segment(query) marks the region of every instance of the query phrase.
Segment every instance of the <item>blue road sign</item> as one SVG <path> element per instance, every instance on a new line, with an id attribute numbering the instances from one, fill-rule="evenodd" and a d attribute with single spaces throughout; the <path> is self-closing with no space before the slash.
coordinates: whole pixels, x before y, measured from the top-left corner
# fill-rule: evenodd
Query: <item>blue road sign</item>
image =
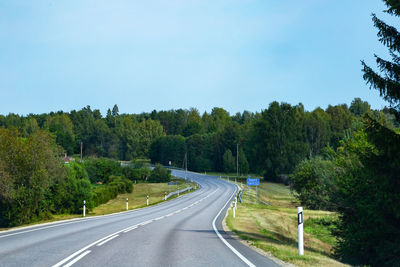
<path id="1" fill-rule="evenodd" d="M 259 178 L 248 178 L 247 181 L 247 185 L 254 185 L 258 186 L 259 184 Z"/>

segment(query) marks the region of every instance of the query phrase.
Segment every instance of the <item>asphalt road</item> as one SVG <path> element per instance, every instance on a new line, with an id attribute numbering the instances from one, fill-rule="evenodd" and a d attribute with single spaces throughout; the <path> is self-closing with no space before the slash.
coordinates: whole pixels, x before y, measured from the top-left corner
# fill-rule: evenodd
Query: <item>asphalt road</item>
<path id="1" fill-rule="evenodd" d="M 273 261 L 266 257 L 261 255 L 232 238 L 223 231 L 221 223 L 230 205 L 237 188 L 233 185 L 214 177 L 188 172 L 186 176 L 201 185 L 201 189 L 191 193 L 161 204 L 142 209 L 110 215 L 72 220 L 20 229 L 14 231 L 0 232 L 0 266 L 132 266 L 278 266 Z M 173 171 L 174 175 L 184 177 L 184 171 Z"/>

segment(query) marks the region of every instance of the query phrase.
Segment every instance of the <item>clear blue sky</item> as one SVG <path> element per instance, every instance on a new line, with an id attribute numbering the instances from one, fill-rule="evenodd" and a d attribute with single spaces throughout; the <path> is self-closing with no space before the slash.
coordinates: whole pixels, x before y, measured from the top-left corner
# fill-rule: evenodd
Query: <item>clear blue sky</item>
<path id="1" fill-rule="evenodd" d="M 23 114 L 78 109 L 87 105 L 99 109 L 103 113 L 117 103 L 121 113 L 137 113 L 171 109 L 197 107 L 201 112 L 210 110 L 216 106 L 225 108 L 232 114 L 242 110 L 257 111 L 267 108 L 269 103 L 275 100 L 296 104 L 302 102 L 307 110 L 343 103 L 349 104 L 354 97 L 360 97 L 370 103 L 373 108 L 382 108 L 385 104 L 376 90 L 369 90 L 362 78 L 360 59 L 375 67 L 373 54 L 387 55 L 387 51 L 378 41 L 370 16 L 372 12 L 392 23 L 397 21 L 382 12 L 385 7 L 381 0 L 293 0 L 289 1 L 271 0 L 164 0 L 160 1 L 106 0 L 50 0 L 44 1 L 0 0 L 0 114 L 16 113 Z"/>

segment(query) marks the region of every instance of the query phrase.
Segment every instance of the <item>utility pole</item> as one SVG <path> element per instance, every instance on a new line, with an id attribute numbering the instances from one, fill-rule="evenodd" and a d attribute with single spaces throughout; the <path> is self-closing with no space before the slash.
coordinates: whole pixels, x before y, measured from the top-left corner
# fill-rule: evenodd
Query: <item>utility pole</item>
<path id="1" fill-rule="evenodd" d="M 187 152 L 185 152 L 185 179 L 187 183 Z"/>
<path id="2" fill-rule="evenodd" d="M 84 142 L 80 141 L 80 162 L 82 162 L 82 155 L 83 147 L 83 143 Z"/>
<path id="3" fill-rule="evenodd" d="M 239 144 L 237 144 L 237 163 L 236 161 L 237 165 L 237 178 L 239 178 L 238 173 L 239 173 L 238 169 L 239 171 L 238 163 L 239 149 Z M 236 183 L 236 178 L 235 181 Z"/>

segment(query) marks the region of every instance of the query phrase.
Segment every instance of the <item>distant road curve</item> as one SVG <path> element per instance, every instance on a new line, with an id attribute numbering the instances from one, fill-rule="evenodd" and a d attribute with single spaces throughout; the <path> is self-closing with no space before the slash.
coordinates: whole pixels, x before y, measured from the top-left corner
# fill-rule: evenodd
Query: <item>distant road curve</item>
<path id="1" fill-rule="evenodd" d="M 278 266 L 275 262 L 233 239 L 222 230 L 222 221 L 237 189 L 234 185 L 210 176 L 187 172 L 187 178 L 197 182 L 201 187 L 198 191 L 161 204 L 138 210 L 103 216 L 85 218 L 35 226 L 11 231 L 0 232 L 0 266 L 153 266 Z M 171 170 L 174 176 L 185 177 L 185 171 Z"/>

